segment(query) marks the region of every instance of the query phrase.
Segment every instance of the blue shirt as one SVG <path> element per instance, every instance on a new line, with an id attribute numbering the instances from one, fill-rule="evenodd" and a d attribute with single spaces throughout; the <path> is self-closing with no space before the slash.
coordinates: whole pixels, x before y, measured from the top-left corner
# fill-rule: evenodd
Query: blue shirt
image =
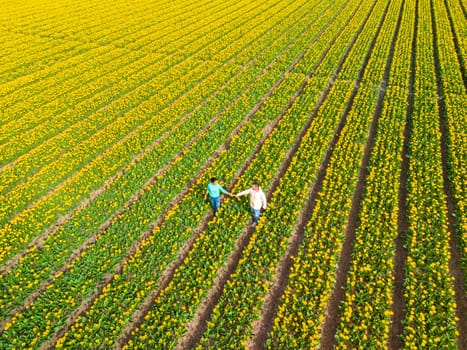
<path id="1" fill-rule="evenodd" d="M 209 183 L 207 187 L 207 191 L 211 197 L 215 198 L 220 196 L 220 192 L 224 193 L 224 194 L 228 192 L 220 185 L 218 184 Z"/>

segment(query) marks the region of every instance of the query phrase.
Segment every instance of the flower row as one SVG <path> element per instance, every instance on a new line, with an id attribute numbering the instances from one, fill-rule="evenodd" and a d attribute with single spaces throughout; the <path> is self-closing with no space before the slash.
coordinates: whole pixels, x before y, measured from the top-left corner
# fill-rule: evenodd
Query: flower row
<path id="1" fill-rule="evenodd" d="M 432 18 L 429 1 L 420 1 L 418 8 L 419 25 L 417 29 L 416 62 L 414 85 L 415 97 L 412 118 L 412 131 L 410 137 L 410 157 L 407 190 L 408 228 L 405 245 L 408 252 L 407 263 L 405 268 L 404 295 L 406 303 L 403 338 L 406 348 L 448 348 L 454 346 L 457 336 L 456 304 L 454 297 L 453 278 L 450 273 L 449 264 L 451 256 L 450 252 L 448 224 L 446 203 L 443 188 L 440 121 L 433 50 Z"/>
<path id="2" fill-rule="evenodd" d="M 467 117 L 465 112 L 467 108 L 467 88 L 464 84 L 460 62 L 464 64 L 464 73 L 467 56 L 467 48 L 465 44 L 465 37 L 466 33 L 458 3 L 443 3 L 433 2 L 434 8 L 437 42 L 433 44 L 438 46 L 440 74 L 442 78 L 442 84 L 444 99 L 445 114 L 449 136 L 449 175 L 456 208 L 455 213 L 457 239 L 460 245 L 459 247 L 464 273 L 467 269 L 467 162 L 467 145 L 464 132 L 467 128 Z M 464 284 L 467 288 L 467 279 Z M 453 35 L 457 41 L 456 46 Z"/>
<path id="3" fill-rule="evenodd" d="M 387 345 L 390 333 L 393 302 L 395 245 L 398 229 L 399 197 L 401 165 L 401 157 L 404 140 L 403 134 L 406 120 L 408 85 L 410 73 L 410 56 L 414 30 L 414 3 L 406 1 L 403 7 L 401 1 L 395 4 L 397 10 L 392 13 L 393 32 L 400 14 L 400 21 L 393 53 L 381 114 L 378 118 L 378 127 L 368 166 L 368 174 L 365 181 L 365 189 L 360 208 L 353 246 L 353 251 L 345 288 L 346 294 L 340 308 L 340 317 L 336 336 L 338 348 L 358 347 L 383 348 Z M 398 87 L 405 82 L 405 89 Z M 369 71 L 374 72 L 370 62 Z M 376 75 L 382 80 L 382 74 Z M 377 79 L 370 79 L 375 83 Z"/>

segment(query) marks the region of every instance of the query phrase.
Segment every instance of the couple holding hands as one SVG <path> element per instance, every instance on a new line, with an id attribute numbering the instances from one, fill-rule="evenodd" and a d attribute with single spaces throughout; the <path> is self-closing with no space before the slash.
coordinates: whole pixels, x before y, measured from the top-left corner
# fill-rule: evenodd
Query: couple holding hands
<path id="1" fill-rule="evenodd" d="M 215 214 L 216 214 L 220 206 L 220 197 L 221 193 L 226 194 L 232 197 L 238 197 L 250 194 L 250 201 L 251 211 L 253 216 L 253 220 L 252 227 L 256 226 L 258 222 L 259 217 L 261 213 L 261 209 L 266 209 L 267 205 L 266 197 L 263 191 L 257 182 L 253 182 L 250 188 L 244 191 L 240 192 L 236 194 L 232 194 L 227 191 L 218 183 L 218 179 L 213 177 L 207 187 L 207 190 L 204 197 L 206 199 L 208 195 Z"/>

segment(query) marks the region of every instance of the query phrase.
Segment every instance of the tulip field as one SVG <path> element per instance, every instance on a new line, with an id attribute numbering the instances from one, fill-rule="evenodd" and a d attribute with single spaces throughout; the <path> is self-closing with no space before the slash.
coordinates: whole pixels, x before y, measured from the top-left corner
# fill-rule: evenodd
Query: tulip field
<path id="1" fill-rule="evenodd" d="M 0 0 L 0 349 L 467 349 L 467 0 L 210 0 L 78 0 Z M 237 194 L 258 181 L 269 202 L 256 227 L 252 227 L 249 198 L 223 196 L 216 216 L 204 194 L 212 176 L 230 193 Z"/>

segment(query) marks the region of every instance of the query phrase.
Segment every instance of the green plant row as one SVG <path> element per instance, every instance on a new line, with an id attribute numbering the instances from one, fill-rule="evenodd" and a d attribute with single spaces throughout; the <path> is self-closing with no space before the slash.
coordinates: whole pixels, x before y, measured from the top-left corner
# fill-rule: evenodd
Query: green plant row
<path id="1" fill-rule="evenodd" d="M 409 143 L 410 153 L 407 204 L 409 227 L 407 232 L 405 245 L 408 252 L 407 263 L 405 269 L 404 294 L 406 301 L 406 307 L 404 323 L 403 342 L 407 348 L 452 348 L 456 346 L 457 332 L 456 303 L 454 297 L 453 278 L 449 271 L 450 251 L 447 211 L 443 189 L 443 179 L 441 153 L 441 137 L 439 125 L 439 111 L 433 52 L 433 43 L 432 20 L 429 1 L 418 2 L 418 12 L 419 20 L 416 50 L 416 61 L 414 91 L 414 111 L 412 117 L 412 131 Z"/>
<path id="2" fill-rule="evenodd" d="M 359 347 L 363 346 L 368 347 L 383 348 L 387 346 L 390 334 L 393 313 L 394 261 L 396 250 L 395 243 L 398 233 L 400 179 L 406 117 L 410 73 L 411 51 L 413 38 L 415 5 L 414 1 L 405 1 L 401 13 L 401 23 L 394 47 L 393 60 L 390 70 L 381 114 L 378 119 L 377 133 L 369 161 L 364 193 L 358 218 L 358 224 L 355 231 L 352 256 L 346 283 L 344 287 L 346 294 L 340 308 L 340 318 L 336 336 L 338 348 Z M 397 4 L 398 12 L 402 5 L 402 1 Z M 392 23 L 398 22 L 396 16 Z M 405 82 L 405 88 L 401 86 Z M 389 37 L 393 34 L 388 32 Z"/>
<path id="3" fill-rule="evenodd" d="M 460 245 L 461 258 L 464 273 L 467 277 L 467 165 L 467 145 L 465 133 L 467 126 L 467 88 L 464 84 L 459 61 L 461 58 L 466 70 L 467 58 L 467 45 L 462 45 L 466 32 L 465 26 L 455 22 L 453 30 L 457 33 L 457 38 L 461 41 L 459 48 L 461 52 L 459 58 L 456 51 L 448 18 L 450 14 L 456 20 L 462 15 L 459 11 L 457 3 L 444 3 L 433 2 L 437 35 L 437 42 L 433 44 L 438 46 L 441 74 L 445 108 L 445 115 L 449 136 L 449 169 L 451 188 L 455 202 L 455 215 L 457 239 Z M 465 278 L 465 286 L 467 289 L 467 278 Z M 449 14 L 444 5 L 448 5 Z"/>

